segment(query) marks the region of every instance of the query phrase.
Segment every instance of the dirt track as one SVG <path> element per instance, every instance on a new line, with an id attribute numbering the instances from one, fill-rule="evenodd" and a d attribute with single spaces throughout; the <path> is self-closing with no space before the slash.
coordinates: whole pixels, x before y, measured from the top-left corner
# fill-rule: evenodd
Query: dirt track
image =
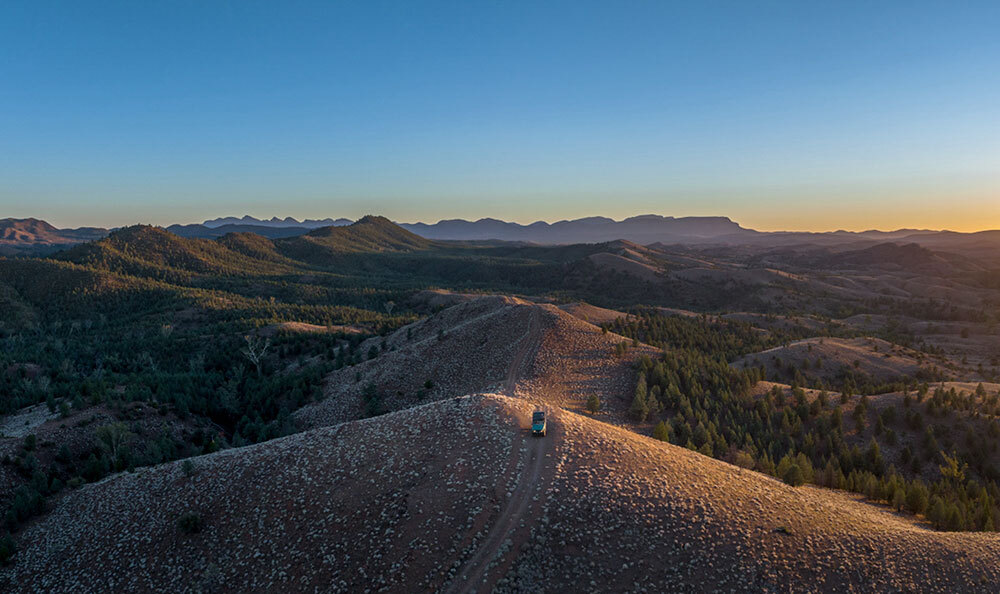
<path id="1" fill-rule="evenodd" d="M 550 421 L 549 428 L 550 435 L 543 438 L 531 436 L 528 429 L 523 431 L 518 444 L 513 451 L 522 451 L 525 462 L 517 483 L 500 515 L 496 520 L 482 544 L 470 560 L 466 562 L 461 572 L 446 591 L 451 592 L 489 592 L 517 553 L 519 546 L 524 540 L 531 525 L 531 521 L 540 509 L 535 494 L 542 491 L 546 456 L 550 449 L 552 426 Z"/>
<path id="2" fill-rule="evenodd" d="M 510 493 L 506 503 L 486 537 L 475 553 L 464 565 L 460 573 L 445 591 L 451 593 L 484 591 L 491 591 L 496 583 L 516 556 L 519 546 L 527 537 L 532 521 L 539 513 L 541 506 L 536 495 L 543 483 L 543 472 L 546 456 L 550 449 L 549 445 L 554 436 L 551 411 L 546 407 L 542 407 L 548 418 L 547 436 L 540 438 L 532 436 L 530 432 L 530 418 L 526 423 L 522 422 L 521 431 L 511 451 L 513 456 L 521 455 L 522 468 L 515 488 Z M 521 369 L 540 344 L 541 328 L 538 311 L 533 311 L 525 334 L 512 361 L 504 382 L 504 391 L 511 396 L 516 396 L 517 383 L 525 370 Z M 511 460 L 512 465 L 517 461 Z"/>
<path id="3" fill-rule="evenodd" d="M 516 396 L 517 381 L 523 376 L 522 368 L 525 362 L 539 347 L 541 336 L 541 328 L 538 311 L 532 309 L 529 320 L 529 324 L 521 344 L 514 356 L 505 378 L 503 388 L 504 392 L 511 396 Z"/>

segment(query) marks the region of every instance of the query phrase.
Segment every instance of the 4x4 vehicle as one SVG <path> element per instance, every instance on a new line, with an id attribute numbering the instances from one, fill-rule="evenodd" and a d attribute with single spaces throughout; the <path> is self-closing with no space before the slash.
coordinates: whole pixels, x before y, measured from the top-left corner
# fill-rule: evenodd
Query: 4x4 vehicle
<path id="1" fill-rule="evenodd" d="M 547 427 L 547 425 L 544 411 L 537 411 L 533 413 L 532 420 L 532 435 L 545 436 Z"/>

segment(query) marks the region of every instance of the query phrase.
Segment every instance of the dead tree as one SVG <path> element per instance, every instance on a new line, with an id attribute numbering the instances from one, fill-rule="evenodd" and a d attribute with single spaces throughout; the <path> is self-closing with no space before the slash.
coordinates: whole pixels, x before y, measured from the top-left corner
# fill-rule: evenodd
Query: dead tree
<path id="1" fill-rule="evenodd" d="M 262 341 L 259 336 L 245 335 L 246 347 L 241 351 L 255 367 L 259 376 L 262 375 L 262 361 L 270 345 L 270 339 Z"/>

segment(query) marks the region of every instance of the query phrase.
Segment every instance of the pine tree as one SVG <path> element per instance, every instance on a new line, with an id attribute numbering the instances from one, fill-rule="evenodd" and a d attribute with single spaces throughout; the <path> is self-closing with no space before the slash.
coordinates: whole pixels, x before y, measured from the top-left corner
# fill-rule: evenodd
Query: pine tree
<path id="1" fill-rule="evenodd" d="M 665 422 L 661 420 L 653 429 L 653 437 L 658 440 L 666 442 L 669 441 L 670 433 L 669 426 Z"/>
<path id="2" fill-rule="evenodd" d="M 902 511 L 905 503 L 905 493 L 903 489 L 899 487 L 894 489 L 892 496 L 891 501 L 892 506 L 898 511 Z"/>
<path id="3" fill-rule="evenodd" d="M 782 477 L 783 481 L 792 486 L 799 486 L 805 483 L 805 477 L 802 471 L 798 465 L 793 463 L 789 465 Z"/>
<path id="4" fill-rule="evenodd" d="M 644 422 L 649 414 L 649 409 L 647 401 L 647 394 L 646 381 L 644 375 L 640 375 L 640 379 L 635 391 L 635 395 L 630 408 L 629 413 L 632 418 L 638 422 Z"/>
<path id="5" fill-rule="evenodd" d="M 912 514 L 923 514 L 927 510 L 928 502 L 928 490 L 921 480 L 917 479 L 911 482 L 907 490 L 906 499 L 906 506 Z"/>

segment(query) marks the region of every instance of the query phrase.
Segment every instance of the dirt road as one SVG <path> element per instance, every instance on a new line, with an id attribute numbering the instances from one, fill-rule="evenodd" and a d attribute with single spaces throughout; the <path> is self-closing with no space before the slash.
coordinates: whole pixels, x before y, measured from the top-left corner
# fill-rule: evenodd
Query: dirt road
<path id="1" fill-rule="evenodd" d="M 520 543 L 530 530 L 534 515 L 533 505 L 535 492 L 543 490 L 543 471 L 551 437 L 536 437 L 526 434 L 520 442 L 528 441 L 525 455 L 526 461 L 516 486 L 502 511 L 476 552 L 464 566 L 460 574 L 448 588 L 448 592 L 489 592 L 502 574 L 505 553 L 516 553 Z M 524 534 L 516 534 L 523 523 Z"/>
<path id="2" fill-rule="evenodd" d="M 527 369 L 522 369 L 530 356 L 536 352 L 541 340 L 541 322 L 538 311 L 532 310 L 530 315 L 528 328 L 512 360 L 503 384 L 503 390 L 507 395 L 516 396 L 516 387 L 518 380 L 522 378 Z"/>
<path id="3" fill-rule="evenodd" d="M 535 500 L 535 494 L 543 490 L 543 472 L 550 445 L 557 431 L 548 407 L 544 407 L 548 421 L 547 437 L 531 436 L 529 419 L 512 446 L 512 456 L 522 456 L 523 465 L 515 487 L 487 535 L 471 558 L 465 563 L 459 574 L 444 590 L 450 593 L 491 591 L 507 566 L 519 547 L 530 531 L 531 525 L 541 507 L 540 502 Z M 502 389 L 511 396 L 516 396 L 517 382 L 527 370 L 523 368 L 540 343 L 541 323 L 538 312 L 532 312 L 526 332 L 512 361 Z"/>

